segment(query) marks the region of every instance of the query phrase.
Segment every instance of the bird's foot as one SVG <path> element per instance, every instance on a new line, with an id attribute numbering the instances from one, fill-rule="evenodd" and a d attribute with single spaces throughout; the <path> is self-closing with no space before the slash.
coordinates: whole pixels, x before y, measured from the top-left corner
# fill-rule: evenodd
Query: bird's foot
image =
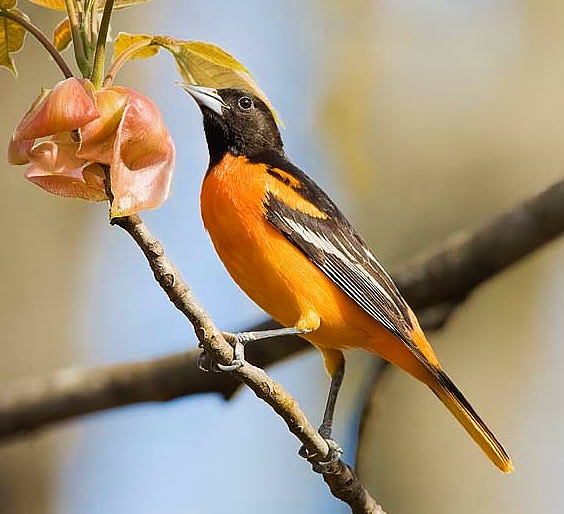
<path id="1" fill-rule="evenodd" d="M 204 371 L 223 372 L 231 372 L 243 366 L 245 361 L 244 348 L 245 343 L 253 339 L 245 337 L 247 333 L 241 333 L 236 334 L 228 333 L 223 333 L 224 338 L 233 346 L 233 358 L 230 364 L 227 365 L 216 363 L 204 348 L 197 360 L 197 364 L 200 369 Z M 199 346 L 202 347 L 201 343 Z"/>
<path id="2" fill-rule="evenodd" d="M 311 332 L 311 329 L 299 329 L 295 327 L 285 327 L 276 329 L 259 331 L 251 331 L 235 333 L 223 332 L 224 339 L 234 347 L 234 354 L 232 362 L 226 365 L 215 363 L 205 350 L 200 355 L 197 362 L 198 367 L 204 371 L 227 372 L 233 371 L 241 367 L 245 363 L 244 352 L 245 344 L 251 341 L 255 341 L 268 338 L 291 335 L 302 335 Z"/>
<path id="3" fill-rule="evenodd" d="M 197 359 L 197 366 L 201 371 L 208 372 L 219 372 L 220 370 L 218 369 L 216 364 L 212 358 L 206 350 L 202 349 L 202 351 L 199 355 Z M 198 347 L 202 348 L 201 345 Z"/>
<path id="4" fill-rule="evenodd" d="M 321 456 L 317 453 L 310 453 L 305 446 L 302 446 L 299 451 L 299 455 L 310 462 L 314 471 L 321 474 L 331 471 L 332 467 L 339 461 L 343 453 L 343 450 L 339 444 L 334 440 L 329 438 L 324 438 L 329 448 L 328 452 L 325 456 Z M 322 460 L 318 459 L 322 458 Z"/>

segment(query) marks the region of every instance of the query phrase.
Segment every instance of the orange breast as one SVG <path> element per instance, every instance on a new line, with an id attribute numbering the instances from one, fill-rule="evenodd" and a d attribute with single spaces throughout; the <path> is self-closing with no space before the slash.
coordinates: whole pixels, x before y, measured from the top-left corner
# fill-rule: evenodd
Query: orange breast
<path id="1" fill-rule="evenodd" d="M 321 349 L 364 348 L 398 365 L 419 378 L 421 365 L 405 345 L 361 309 L 335 285 L 266 219 L 264 203 L 267 192 L 276 186 L 276 179 L 267 174 L 263 164 L 251 164 L 243 157 L 228 156 L 206 174 L 201 191 L 201 213 L 205 227 L 221 260 L 234 280 L 251 299 L 282 325 L 292 327 L 305 313 L 314 312 L 320 319 L 319 329 L 303 337 Z"/>

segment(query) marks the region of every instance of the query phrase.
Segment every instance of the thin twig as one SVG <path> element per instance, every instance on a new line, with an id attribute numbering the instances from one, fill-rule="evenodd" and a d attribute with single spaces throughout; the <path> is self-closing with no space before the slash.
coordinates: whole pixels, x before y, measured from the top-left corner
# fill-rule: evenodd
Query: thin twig
<path id="1" fill-rule="evenodd" d="M 352 469 L 345 463 L 340 460 L 332 465 L 330 470 L 324 472 L 323 477 L 328 486 L 335 497 L 342 500 L 350 506 L 353 514 L 361 514 L 365 513 L 378 514 L 386 514 L 383 509 L 368 493 Z"/>
<path id="2" fill-rule="evenodd" d="M 215 326 L 211 318 L 195 298 L 173 263 L 166 257 L 162 245 L 151 234 L 138 215 L 116 218 L 112 222 L 127 231 L 138 245 L 147 259 L 156 279 L 176 307 L 185 314 L 192 324 L 201 346 L 217 363 L 228 364 L 233 356 L 233 349 Z M 311 457 L 307 460 L 315 464 L 329 459 L 330 449 L 325 440 L 308 420 L 295 399 L 279 384 L 271 379 L 264 370 L 245 362 L 243 366 L 232 372 L 237 379 L 244 383 L 254 392 L 256 396 L 264 401 L 284 420 L 288 428 L 301 442 Z M 331 491 L 336 497 L 349 504 L 354 514 L 371 514 L 382 510 L 367 491 L 349 466 L 339 460 L 327 470 L 323 472 L 323 476 Z"/>
<path id="3" fill-rule="evenodd" d="M 39 28 L 26 18 L 8 10 L 9 9 L 0 8 L 0 17 L 4 17 L 20 25 L 36 38 L 37 40 L 52 57 L 66 78 L 73 77 L 73 74 L 66 62 L 58 50 Z"/>

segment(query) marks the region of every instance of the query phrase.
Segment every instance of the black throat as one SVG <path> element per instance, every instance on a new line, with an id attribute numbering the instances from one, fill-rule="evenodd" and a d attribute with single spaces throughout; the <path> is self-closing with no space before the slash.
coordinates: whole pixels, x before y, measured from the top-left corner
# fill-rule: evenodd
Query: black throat
<path id="1" fill-rule="evenodd" d="M 214 116 L 204 112 L 203 120 L 204 124 L 204 128 L 209 154 L 209 168 L 221 161 L 221 160 L 230 150 L 228 129 Z"/>

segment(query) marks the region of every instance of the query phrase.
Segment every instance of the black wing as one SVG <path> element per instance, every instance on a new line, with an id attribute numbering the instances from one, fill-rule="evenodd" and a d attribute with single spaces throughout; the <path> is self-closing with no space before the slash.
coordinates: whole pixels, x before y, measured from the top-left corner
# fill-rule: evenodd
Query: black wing
<path id="1" fill-rule="evenodd" d="M 418 354 L 411 336 L 412 323 L 407 305 L 390 277 L 378 262 L 369 248 L 344 216 L 326 194 L 306 175 L 280 155 L 266 159 L 263 155 L 261 160 L 271 167 L 272 175 L 276 177 L 276 169 L 280 169 L 296 178 L 299 184 L 293 187 L 302 197 L 312 203 L 327 216 L 323 220 L 289 207 L 278 197 L 270 192 L 265 203 L 267 220 L 298 248 L 331 280 L 360 307 Z"/>

